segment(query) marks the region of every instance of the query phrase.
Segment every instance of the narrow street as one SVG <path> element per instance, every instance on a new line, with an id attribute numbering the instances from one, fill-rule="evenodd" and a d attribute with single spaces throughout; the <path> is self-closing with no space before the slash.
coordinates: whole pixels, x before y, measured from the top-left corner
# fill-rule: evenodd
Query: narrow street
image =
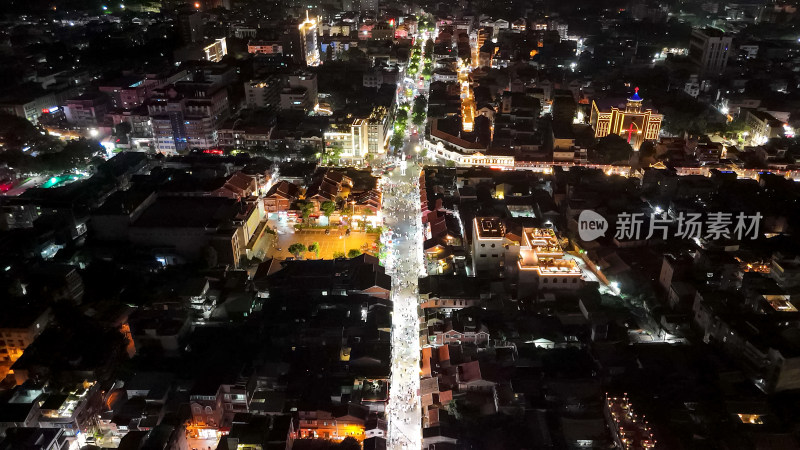
<path id="1" fill-rule="evenodd" d="M 392 343 L 392 367 L 389 405 L 387 409 L 389 449 L 420 449 L 422 444 L 421 427 L 421 410 L 419 398 L 420 378 L 420 356 L 419 327 L 417 310 L 418 300 L 418 278 L 423 271 L 422 262 L 422 238 L 418 181 L 420 173 L 418 165 L 405 160 L 384 179 L 384 210 L 388 231 L 381 237 L 387 246 L 388 254 L 385 264 L 393 282 L 392 292 L 394 305 Z"/>

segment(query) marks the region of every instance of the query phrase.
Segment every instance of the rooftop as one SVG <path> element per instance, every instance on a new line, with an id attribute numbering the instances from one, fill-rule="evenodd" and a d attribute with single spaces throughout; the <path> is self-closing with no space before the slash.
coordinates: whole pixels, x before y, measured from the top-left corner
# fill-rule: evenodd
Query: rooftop
<path id="1" fill-rule="evenodd" d="M 209 197 L 185 197 L 181 196 L 171 197 L 159 197 L 141 216 L 133 225 L 134 227 L 195 228 L 216 227 L 225 221 L 233 219 L 236 215 L 238 201 L 229 198 Z"/>
<path id="2" fill-rule="evenodd" d="M 474 226 L 478 236 L 481 239 L 485 239 L 502 238 L 505 234 L 505 226 L 502 220 L 496 217 L 476 217 Z"/>

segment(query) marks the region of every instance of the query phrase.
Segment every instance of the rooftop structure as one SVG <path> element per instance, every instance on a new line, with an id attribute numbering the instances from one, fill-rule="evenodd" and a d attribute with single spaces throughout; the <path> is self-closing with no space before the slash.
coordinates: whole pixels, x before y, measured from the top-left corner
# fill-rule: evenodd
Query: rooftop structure
<path id="1" fill-rule="evenodd" d="M 765 295 L 763 296 L 766 301 L 775 311 L 780 312 L 798 312 L 797 308 L 789 301 L 789 295 Z"/>
<path id="2" fill-rule="evenodd" d="M 475 225 L 479 238 L 484 239 L 502 239 L 505 235 L 505 225 L 499 218 L 493 217 L 481 217 L 475 219 Z"/>
<path id="3" fill-rule="evenodd" d="M 521 244 L 518 265 L 521 272 L 519 276 L 524 277 L 523 273 L 527 271 L 535 273 L 540 280 L 540 287 L 550 284 L 554 287 L 565 287 L 558 283 L 566 283 L 577 286 L 578 281 L 583 275 L 575 260 L 565 258 L 565 254 L 554 231 L 548 228 L 525 228 L 523 232 L 523 240 Z M 569 279 L 574 280 L 569 283 Z"/>

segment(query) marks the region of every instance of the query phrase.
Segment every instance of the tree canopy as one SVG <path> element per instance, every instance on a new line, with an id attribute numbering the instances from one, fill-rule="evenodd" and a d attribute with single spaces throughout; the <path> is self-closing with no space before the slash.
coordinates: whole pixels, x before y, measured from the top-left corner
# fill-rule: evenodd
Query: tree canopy
<path id="1" fill-rule="evenodd" d="M 320 206 L 320 208 L 323 213 L 326 217 L 330 217 L 332 214 L 336 209 L 336 203 L 332 201 L 324 201 Z"/>
<path id="2" fill-rule="evenodd" d="M 598 153 L 606 163 L 612 163 L 620 161 L 628 162 L 632 154 L 633 150 L 629 143 L 622 137 L 616 134 L 610 134 L 599 140 L 595 148 Z"/>
<path id="3" fill-rule="evenodd" d="M 308 251 L 307 247 L 304 244 L 300 243 L 294 243 L 289 246 L 288 251 L 293 254 L 296 258 L 300 258 L 300 256 L 304 253 Z"/>
<path id="4" fill-rule="evenodd" d="M 317 242 L 313 242 L 308 246 L 307 251 L 315 253 L 315 257 L 319 258 L 320 246 L 321 245 Z"/>

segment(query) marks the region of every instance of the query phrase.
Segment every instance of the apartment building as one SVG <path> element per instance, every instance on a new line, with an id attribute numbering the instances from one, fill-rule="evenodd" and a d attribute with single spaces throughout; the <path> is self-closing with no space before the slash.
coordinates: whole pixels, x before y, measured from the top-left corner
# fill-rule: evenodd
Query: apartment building
<path id="1" fill-rule="evenodd" d="M 33 305 L 22 305 L 17 307 L 7 308 L 0 321 L 0 365 L 9 365 L 14 362 L 22 355 L 24 351 L 46 328 L 53 316 L 50 308 Z"/>
<path id="2" fill-rule="evenodd" d="M 722 30 L 715 28 L 708 27 L 703 29 L 693 29 L 691 37 L 689 51 L 689 58 L 698 68 L 702 75 L 718 75 L 724 72 L 726 68 L 732 44 L 732 36 L 725 34 Z"/>
<path id="3" fill-rule="evenodd" d="M 194 148 L 207 149 L 217 145 L 217 130 L 230 113 L 226 88 L 210 83 L 180 82 L 167 88 L 156 90 L 153 96 L 148 102 L 148 111 L 151 118 L 153 135 L 156 151 L 165 154 L 173 154 Z"/>

